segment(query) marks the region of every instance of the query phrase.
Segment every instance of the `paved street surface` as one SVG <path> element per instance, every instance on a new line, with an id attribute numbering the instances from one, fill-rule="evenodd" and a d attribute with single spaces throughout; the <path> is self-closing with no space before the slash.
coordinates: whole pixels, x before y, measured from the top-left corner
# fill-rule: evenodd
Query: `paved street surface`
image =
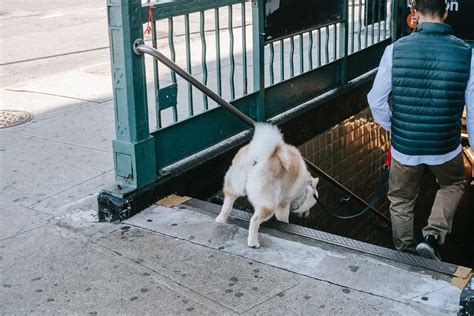
<path id="1" fill-rule="evenodd" d="M 453 285 L 448 277 L 323 243 L 308 243 L 274 231 L 262 230 L 262 249 L 249 249 L 246 245 L 246 225 L 235 220 L 226 225 L 215 224 L 212 214 L 186 206 L 167 207 L 156 205 L 123 223 L 97 223 L 97 193 L 114 182 L 111 142 L 114 137 L 114 122 L 105 1 L 19 1 L 3 0 L 0 5 L 0 73 L 1 109 L 24 110 L 34 114 L 34 119 L 25 124 L 0 130 L 0 313 L 5 315 L 48 314 L 156 314 L 163 315 L 186 314 L 263 314 L 267 315 L 317 314 L 329 315 L 342 314 L 437 315 L 456 314 L 461 290 Z"/>

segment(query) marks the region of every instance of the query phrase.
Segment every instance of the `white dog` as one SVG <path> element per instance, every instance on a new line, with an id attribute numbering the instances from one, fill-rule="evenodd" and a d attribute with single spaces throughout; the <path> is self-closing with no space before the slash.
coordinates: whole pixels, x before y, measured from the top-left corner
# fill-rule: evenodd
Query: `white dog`
<path id="1" fill-rule="evenodd" d="M 298 149 L 285 143 L 281 133 L 277 127 L 269 124 L 258 123 L 252 140 L 249 144 L 241 148 L 234 158 L 231 166 L 226 174 L 223 189 L 225 197 L 221 212 L 215 220 L 219 223 L 226 223 L 236 199 L 241 196 L 247 196 L 254 209 L 254 214 L 251 219 L 249 228 L 248 247 L 259 248 L 258 231 L 261 223 L 271 218 L 275 214 L 278 221 L 289 222 L 289 212 L 302 213 L 308 212 L 315 203 L 318 196 L 316 188 L 319 179 L 311 176 Z"/>

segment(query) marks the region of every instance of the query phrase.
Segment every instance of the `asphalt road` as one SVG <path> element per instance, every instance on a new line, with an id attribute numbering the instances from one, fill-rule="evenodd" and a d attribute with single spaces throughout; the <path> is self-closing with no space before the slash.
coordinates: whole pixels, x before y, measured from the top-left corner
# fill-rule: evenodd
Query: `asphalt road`
<path id="1" fill-rule="evenodd" d="M 76 2 L 52 0 L 23 1 L 1 0 L 0 7 L 0 81 L 1 88 L 11 86 L 49 75 L 83 67 L 107 63 L 109 59 L 106 4 L 106 0 L 87 0 Z"/>

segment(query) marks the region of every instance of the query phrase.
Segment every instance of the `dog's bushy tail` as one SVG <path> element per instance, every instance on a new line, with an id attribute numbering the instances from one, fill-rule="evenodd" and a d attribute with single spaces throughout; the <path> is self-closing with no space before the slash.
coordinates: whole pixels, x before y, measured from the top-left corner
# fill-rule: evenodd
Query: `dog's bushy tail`
<path id="1" fill-rule="evenodd" d="M 266 123 L 257 123 L 254 134 L 249 146 L 249 153 L 253 159 L 257 162 L 261 162 L 267 160 L 274 155 L 276 151 L 281 150 L 283 143 L 284 145 L 283 137 L 280 131 L 276 126 Z"/>

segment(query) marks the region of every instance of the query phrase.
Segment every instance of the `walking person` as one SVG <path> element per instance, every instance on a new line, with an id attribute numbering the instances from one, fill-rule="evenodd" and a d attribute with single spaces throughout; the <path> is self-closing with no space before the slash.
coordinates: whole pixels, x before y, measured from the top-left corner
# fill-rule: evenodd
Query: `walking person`
<path id="1" fill-rule="evenodd" d="M 438 260 L 437 248 L 445 242 L 446 235 L 450 233 L 454 216 L 459 202 L 464 192 L 464 168 L 461 143 L 461 117 L 465 104 L 467 108 L 467 128 L 471 145 L 474 145 L 474 62 L 473 51 L 469 45 L 452 35 L 452 28 L 444 22 L 448 14 L 446 0 L 417 0 L 413 7 L 418 23 L 416 29 L 408 36 L 402 38 L 385 49 L 372 89 L 368 95 L 368 100 L 374 120 L 391 133 L 392 147 L 392 162 L 389 180 L 388 198 L 390 202 L 393 242 L 397 250 L 417 253 L 422 256 Z M 427 224 L 422 232 L 424 238 L 417 246 L 414 236 L 414 206 L 418 195 L 421 176 L 426 165 L 435 176 L 440 187 L 436 195 Z M 392 94 L 391 108 L 387 101 L 390 93 Z"/>

